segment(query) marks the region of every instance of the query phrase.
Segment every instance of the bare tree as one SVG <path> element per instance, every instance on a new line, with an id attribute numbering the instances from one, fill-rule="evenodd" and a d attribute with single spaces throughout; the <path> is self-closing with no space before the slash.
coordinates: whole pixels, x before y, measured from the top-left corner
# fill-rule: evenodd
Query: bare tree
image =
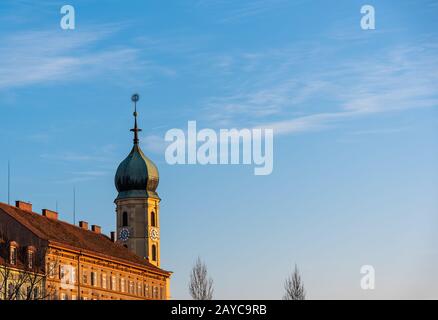
<path id="1" fill-rule="evenodd" d="M 210 277 L 208 277 L 207 267 L 205 263 L 203 263 L 199 257 L 198 257 L 193 267 L 190 275 L 189 290 L 190 294 L 194 300 L 212 300 L 214 291 L 213 286 L 213 279 Z"/>
<path id="2" fill-rule="evenodd" d="M 284 300 L 305 300 L 306 294 L 304 287 L 303 281 L 302 281 L 300 273 L 296 264 L 293 273 L 286 280 L 284 285 L 285 289 L 285 293 L 283 299 Z"/>
<path id="3" fill-rule="evenodd" d="M 6 265 L 0 265 L 0 276 L 2 279 L 2 298 L 6 300 L 41 300 L 45 298 L 44 281 L 44 275 L 37 271 L 33 271 L 29 269 L 14 268 Z"/>

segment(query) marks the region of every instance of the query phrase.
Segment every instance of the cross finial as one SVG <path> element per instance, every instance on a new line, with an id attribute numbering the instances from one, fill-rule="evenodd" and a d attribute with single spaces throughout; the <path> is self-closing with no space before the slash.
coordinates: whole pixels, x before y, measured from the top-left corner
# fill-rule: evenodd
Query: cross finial
<path id="1" fill-rule="evenodd" d="M 134 128 L 129 131 L 135 132 L 134 133 L 134 144 L 137 145 L 139 141 L 138 134 L 138 132 L 142 131 L 138 128 L 137 123 L 137 113 L 136 104 L 139 99 L 139 95 L 135 93 L 135 94 L 132 95 L 131 99 L 134 103 L 134 112 L 133 114 L 135 119 Z"/>

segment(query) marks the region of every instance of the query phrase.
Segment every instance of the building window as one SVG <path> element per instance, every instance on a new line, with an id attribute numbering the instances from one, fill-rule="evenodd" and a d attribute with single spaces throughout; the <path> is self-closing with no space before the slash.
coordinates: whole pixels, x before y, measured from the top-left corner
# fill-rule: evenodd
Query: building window
<path id="1" fill-rule="evenodd" d="M 87 282 L 87 272 L 85 271 L 83 271 L 83 283 L 86 284 Z"/>
<path id="2" fill-rule="evenodd" d="M 91 285 L 93 286 L 97 286 L 97 273 L 92 271 L 91 274 Z"/>
<path id="3" fill-rule="evenodd" d="M 108 288 L 107 287 L 107 278 L 105 273 L 102 273 L 101 277 L 102 287 L 104 289 Z"/>
<path id="4" fill-rule="evenodd" d="M 11 283 L 9 283 L 8 288 L 8 295 L 10 300 L 15 299 L 14 295 L 15 291 L 15 286 Z"/>
<path id="5" fill-rule="evenodd" d="M 128 214 L 127 212 L 123 212 L 122 217 L 122 225 L 123 227 L 127 227 L 128 225 Z"/>
<path id="6" fill-rule="evenodd" d="M 65 281 L 65 270 L 64 266 L 59 266 L 59 279 L 61 279 L 61 281 Z"/>
<path id="7" fill-rule="evenodd" d="M 115 292 L 116 288 L 116 277 L 117 276 L 113 275 L 111 277 L 111 290 L 114 290 Z"/>
<path id="8" fill-rule="evenodd" d="M 56 270 L 55 269 L 55 263 L 53 262 L 49 262 L 48 267 L 48 271 L 47 269 L 49 276 L 49 278 L 54 278 Z"/>
<path id="9" fill-rule="evenodd" d="M 151 226 L 155 227 L 157 226 L 156 219 L 156 215 L 154 211 L 152 211 L 151 214 Z"/>
<path id="10" fill-rule="evenodd" d="M 68 298 L 66 294 L 67 293 L 60 293 L 60 300 L 68 300 Z"/>
<path id="11" fill-rule="evenodd" d="M 11 246 L 10 249 L 10 264 L 12 265 L 16 265 L 17 263 L 17 248 L 15 246 Z"/>
<path id="12" fill-rule="evenodd" d="M 54 284 L 52 285 L 49 284 L 47 288 L 48 295 L 47 296 L 47 300 L 57 300 L 57 291 Z M 40 289 L 43 290 L 45 289 Z"/>
<path id="13" fill-rule="evenodd" d="M 28 259 L 27 263 L 28 261 L 28 267 L 29 269 L 33 269 L 34 265 L 34 252 L 32 250 L 28 250 L 27 261 Z"/>
<path id="14" fill-rule="evenodd" d="M 134 283 L 133 281 L 129 281 L 129 294 L 134 294 Z"/>
<path id="15" fill-rule="evenodd" d="M 157 261 L 157 250 L 156 245 L 152 245 L 152 261 Z"/>
<path id="16" fill-rule="evenodd" d="M 76 268 L 70 265 L 61 265 L 59 268 L 59 277 L 62 283 L 66 284 L 75 283 L 76 281 Z"/>
<path id="17" fill-rule="evenodd" d="M 137 293 L 140 297 L 141 296 L 143 291 L 142 290 L 142 284 L 139 282 L 137 286 Z"/>
<path id="18" fill-rule="evenodd" d="M 72 283 L 76 283 L 76 268 L 72 266 L 71 267 L 71 281 Z"/>
<path id="19" fill-rule="evenodd" d="M 153 298 L 158 299 L 158 287 L 154 286 L 153 289 Z"/>
<path id="20" fill-rule="evenodd" d="M 149 286 L 148 284 L 144 284 L 144 296 L 147 298 L 149 298 Z"/>
<path id="21" fill-rule="evenodd" d="M 121 278 L 120 283 L 120 288 L 121 292 L 125 292 L 125 279 L 123 278 Z"/>
<path id="22" fill-rule="evenodd" d="M 37 287 L 36 286 L 33 290 L 33 298 L 34 300 L 38 300 L 40 298 L 39 295 L 39 288 Z"/>

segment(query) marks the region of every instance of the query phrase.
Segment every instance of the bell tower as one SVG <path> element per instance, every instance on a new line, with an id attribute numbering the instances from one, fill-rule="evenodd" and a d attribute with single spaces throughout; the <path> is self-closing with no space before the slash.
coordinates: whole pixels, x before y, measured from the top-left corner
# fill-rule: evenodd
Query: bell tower
<path id="1" fill-rule="evenodd" d="M 115 185 L 119 195 L 115 198 L 116 210 L 117 241 L 139 256 L 147 260 L 152 264 L 158 267 L 160 266 L 160 226 L 159 217 L 160 211 L 159 204 L 161 200 L 156 192 L 159 181 L 159 175 L 157 167 L 149 158 L 145 156 L 140 147 L 138 134 L 141 130 L 137 124 L 137 109 L 136 105 L 139 99 L 139 94 L 134 94 L 131 99 L 134 104 L 134 128 L 130 130 L 134 133 L 133 148 L 127 157 L 121 162 L 117 170 L 115 178 Z"/>

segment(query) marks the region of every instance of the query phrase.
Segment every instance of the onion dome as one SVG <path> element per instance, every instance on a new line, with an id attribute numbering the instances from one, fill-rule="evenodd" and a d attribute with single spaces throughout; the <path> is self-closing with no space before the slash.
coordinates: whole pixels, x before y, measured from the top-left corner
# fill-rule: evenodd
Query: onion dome
<path id="1" fill-rule="evenodd" d="M 155 164 L 147 157 L 143 153 L 139 145 L 138 132 L 142 131 L 137 127 L 137 118 L 136 103 L 140 97 L 136 94 L 133 94 L 132 99 L 135 105 L 135 109 L 134 113 L 135 123 L 134 128 L 130 130 L 134 133 L 134 145 L 129 155 L 119 164 L 115 177 L 115 184 L 116 188 L 119 193 L 116 200 L 127 198 L 145 198 L 150 197 L 159 198 L 156 192 L 159 181 L 159 173 Z"/>

